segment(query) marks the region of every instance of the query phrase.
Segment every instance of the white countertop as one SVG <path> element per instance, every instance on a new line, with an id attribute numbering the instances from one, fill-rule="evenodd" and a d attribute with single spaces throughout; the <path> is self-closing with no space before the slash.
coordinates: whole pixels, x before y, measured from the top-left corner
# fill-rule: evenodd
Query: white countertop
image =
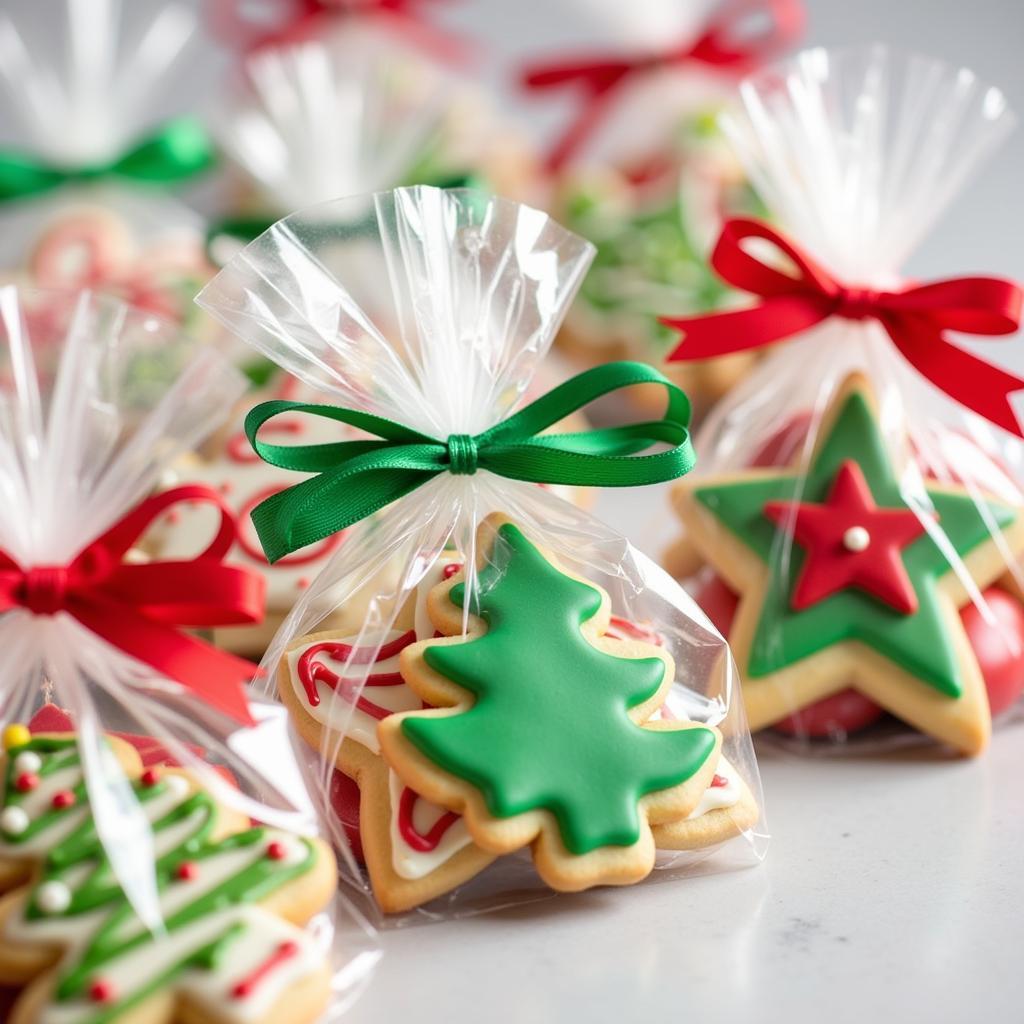
<path id="1" fill-rule="evenodd" d="M 386 930 L 381 935 L 384 954 L 370 986 L 346 1018 L 346 1024 L 574 1024 L 578 1021 L 783 1022 L 790 1024 L 907 1022 L 1024 1021 L 1024 722 L 997 729 L 988 755 L 973 762 L 949 758 L 927 746 L 886 755 L 803 758 L 775 749 L 758 749 L 771 839 L 765 863 L 757 867 L 553 899 L 466 919 Z M 656 555 L 676 527 L 661 511 L 664 496 L 652 490 L 604 492 L 597 511 Z"/>
<path id="2" fill-rule="evenodd" d="M 418 1024 L 607 1021 L 850 1021 L 1010 1021 L 1024 1018 L 1024 878 L 1016 873 L 1024 867 L 1024 724 L 998 730 L 988 757 L 974 761 L 947 760 L 923 750 L 884 757 L 804 759 L 772 750 L 761 755 L 772 839 L 765 864 L 751 869 L 566 897 L 463 920 L 383 932 L 384 955 L 370 987 L 346 1019 L 353 1024 L 377 1024 L 413 1020 Z"/>

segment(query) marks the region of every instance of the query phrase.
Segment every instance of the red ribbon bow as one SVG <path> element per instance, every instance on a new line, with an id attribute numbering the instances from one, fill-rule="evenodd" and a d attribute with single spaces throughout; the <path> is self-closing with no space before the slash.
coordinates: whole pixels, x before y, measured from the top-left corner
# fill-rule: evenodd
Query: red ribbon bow
<path id="1" fill-rule="evenodd" d="M 177 628 L 254 623 L 262 619 L 265 583 L 259 573 L 222 563 L 237 537 L 234 519 L 218 494 L 207 487 L 193 485 L 176 488 L 146 499 L 66 565 L 23 568 L 8 554 L 0 550 L 0 612 L 23 608 L 39 616 L 66 612 L 110 644 L 186 687 L 207 703 L 243 724 L 252 724 L 244 684 L 255 674 L 254 664 L 218 650 Z M 222 512 L 219 530 L 207 549 L 193 560 L 126 563 L 124 557 L 162 511 L 178 502 L 210 502 Z"/>
<path id="2" fill-rule="evenodd" d="M 798 334 L 834 316 L 858 320 L 875 319 L 884 327 L 899 352 L 926 378 L 960 404 L 1018 436 L 1024 436 L 1008 396 L 1024 387 L 1023 380 L 949 343 L 943 332 L 950 330 L 985 336 L 1007 335 L 1019 330 L 1022 310 L 1022 290 L 1011 281 L 987 277 L 967 277 L 909 286 L 896 291 L 877 291 L 844 285 L 774 229 L 754 219 L 727 220 L 711 257 L 711 266 L 728 285 L 760 297 L 762 301 L 750 308 L 685 318 L 665 318 L 661 322 L 685 334 L 668 361 L 693 361 L 762 347 Z M 767 265 L 743 249 L 743 242 L 754 237 L 772 244 L 796 266 L 794 276 Z"/>
<path id="3" fill-rule="evenodd" d="M 557 61 L 526 68 L 522 77 L 524 87 L 532 91 L 543 91 L 571 85 L 578 86 L 583 93 L 583 106 L 547 156 L 547 167 L 552 173 L 560 170 L 592 134 L 606 113 L 615 94 L 636 74 L 692 63 L 737 75 L 746 74 L 795 41 L 803 33 L 804 13 L 800 0 L 732 0 L 723 5 L 695 41 L 660 52 L 633 57 L 597 57 L 579 61 Z"/>
<path id="4" fill-rule="evenodd" d="M 406 36 L 411 41 L 446 61 L 459 61 L 465 57 L 466 47 L 462 41 L 428 23 L 424 7 L 435 0 L 275 0 L 273 17 L 257 19 L 246 14 L 247 0 L 214 0 L 210 8 L 213 31 L 226 43 L 249 52 L 267 47 L 289 45 L 315 36 L 329 18 L 343 16 L 375 16 L 390 20 L 395 31 Z"/>

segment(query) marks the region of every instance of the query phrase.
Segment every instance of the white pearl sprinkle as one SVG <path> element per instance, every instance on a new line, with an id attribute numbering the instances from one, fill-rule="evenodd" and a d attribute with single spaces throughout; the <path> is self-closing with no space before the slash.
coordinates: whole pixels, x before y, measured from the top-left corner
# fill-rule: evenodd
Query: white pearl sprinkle
<path id="1" fill-rule="evenodd" d="M 56 915 L 64 912 L 71 906 L 72 894 L 67 885 L 58 881 L 51 881 L 40 886 L 36 893 L 36 904 L 42 912 L 48 915 Z"/>
<path id="2" fill-rule="evenodd" d="M 39 754 L 33 751 L 25 751 L 17 756 L 14 763 L 14 768 L 17 773 L 30 773 L 34 774 L 39 772 L 42 766 L 42 759 Z"/>
<path id="3" fill-rule="evenodd" d="M 0 816 L 0 828 L 6 835 L 19 835 L 25 832 L 30 823 L 27 813 L 21 807 L 11 806 L 4 809 Z"/>
<path id="4" fill-rule="evenodd" d="M 849 552 L 862 552 L 866 550 L 870 544 L 871 538 L 867 529 L 862 526 L 853 526 L 846 530 L 843 536 L 843 545 Z"/>

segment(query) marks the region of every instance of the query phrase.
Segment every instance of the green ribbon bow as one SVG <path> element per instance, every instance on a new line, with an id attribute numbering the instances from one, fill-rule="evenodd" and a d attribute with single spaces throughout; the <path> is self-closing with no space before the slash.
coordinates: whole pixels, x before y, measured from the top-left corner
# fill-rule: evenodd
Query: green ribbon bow
<path id="1" fill-rule="evenodd" d="M 257 405 L 246 417 L 245 431 L 259 458 L 279 468 L 318 474 L 268 498 L 250 514 L 265 553 L 270 563 L 342 530 L 404 496 L 442 472 L 467 475 L 483 469 L 507 478 L 554 485 L 618 487 L 647 485 L 677 478 L 692 470 L 695 458 L 689 435 L 690 404 L 686 394 L 653 368 L 633 361 L 599 365 L 572 378 L 502 422 L 477 435 L 453 435 L 441 441 L 382 417 L 343 407 L 276 400 Z M 625 387 L 654 383 L 666 388 L 668 401 L 660 420 L 571 433 L 542 435 L 543 431 L 598 398 Z M 347 424 L 378 436 L 379 440 L 360 440 L 301 446 L 281 446 L 257 440 L 261 425 L 283 413 L 305 413 Z M 669 450 L 642 456 L 634 454 L 657 443 L 669 444 Z"/>
<path id="2" fill-rule="evenodd" d="M 191 117 L 184 117 L 167 122 L 156 132 L 116 159 L 104 163 L 73 168 L 52 166 L 28 154 L 12 151 L 0 151 L 0 201 L 9 201 L 43 193 L 69 182 L 92 180 L 105 177 L 121 177 L 140 182 L 163 184 L 179 182 L 214 166 L 214 151 L 207 133 L 199 121 Z"/>

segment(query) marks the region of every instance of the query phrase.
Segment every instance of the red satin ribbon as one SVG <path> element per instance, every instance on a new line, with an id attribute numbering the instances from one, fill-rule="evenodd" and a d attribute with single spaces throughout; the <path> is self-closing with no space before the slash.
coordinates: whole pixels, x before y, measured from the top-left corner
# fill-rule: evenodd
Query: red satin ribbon
<path id="1" fill-rule="evenodd" d="M 395 30 L 445 61 L 454 62 L 464 59 L 467 53 L 466 43 L 429 24 L 424 7 L 437 0 L 274 0 L 274 17 L 260 21 L 246 16 L 247 0 L 212 0 L 210 8 L 212 26 L 216 35 L 226 43 L 249 52 L 268 47 L 289 45 L 316 35 L 329 18 L 345 16 L 365 16 L 389 19 Z"/>
<path id="2" fill-rule="evenodd" d="M 582 107 L 547 156 L 548 171 L 557 172 L 572 158 L 604 118 L 615 94 L 636 74 L 692 63 L 735 75 L 744 75 L 793 43 L 802 33 L 805 19 L 801 0 L 732 0 L 721 6 L 696 41 L 660 52 L 633 57 L 598 57 L 575 61 L 556 61 L 529 67 L 522 73 L 523 86 L 533 92 L 575 86 L 582 92 Z"/>
<path id="3" fill-rule="evenodd" d="M 691 361 L 759 348 L 798 334 L 834 316 L 858 320 L 873 319 L 881 323 L 902 355 L 926 378 L 959 403 L 1016 435 L 1024 437 L 1008 396 L 1024 387 L 1024 381 L 948 342 L 943 332 L 949 330 L 984 336 L 1009 335 L 1019 330 L 1022 310 L 1022 289 L 1011 281 L 986 277 L 965 277 L 912 286 L 895 291 L 876 291 L 844 285 L 774 229 L 756 220 L 732 219 L 724 225 L 710 262 L 723 281 L 763 300 L 750 308 L 679 319 L 666 318 L 661 322 L 685 334 L 668 361 Z M 745 239 L 763 239 L 784 254 L 797 270 L 794 276 L 768 265 L 742 248 Z"/>
<path id="4" fill-rule="evenodd" d="M 145 500 L 66 565 L 23 568 L 8 554 L 0 550 L 0 612 L 22 607 L 39 616 L 66 612 L 110 644 L 184 686 L 208 704 L 244 724 L 252 723 L 243 685 L 255 674 L 254 664 L 218 650 L 191 635 L 180 632 L 178 627 L 196 627 L 260 622 L 263 613 L 265 581 L 258 573 L 222 563 L 237 537 L 234 519 L 218 494 L 205 486 L 191 485 L 172 489 Z M 219 530 L 207 549 L 193 560 L 126 563 L 123 557 L 162 512 L 174 504 L 199 501 L 215 505 L 222 514 Z"/>

